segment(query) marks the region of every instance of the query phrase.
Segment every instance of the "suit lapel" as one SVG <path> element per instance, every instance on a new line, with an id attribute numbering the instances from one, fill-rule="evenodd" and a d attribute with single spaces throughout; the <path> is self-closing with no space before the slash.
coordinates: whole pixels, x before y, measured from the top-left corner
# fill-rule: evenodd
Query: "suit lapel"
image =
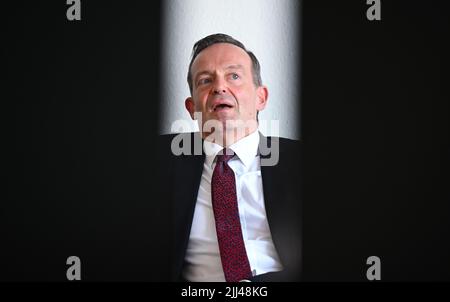
<path id="1" fill-rule="evenodd" d="M 279 155 L 277 164 L 273 165 L 265 165 L 261 162 L 261 172 L 266 213 L 273 241 L 281 261 L 285 268 L 282 279 L 289 280 L 298 280 L 301 263 L 301 207 L 299 191 L 298 156 L 297 151 L 289 149 L 287 142 L 282 139 L 275 141 L 272 137 L 267 138 L 261 135 L 260 138 L 260 148 L 265 149 L 267 154 L 260 154 L 261 159 L 272 157 Z M 275 155 L 273 152 L 279 152 Z M 271 151 L 269 154 L 267 150 Z"/>
<path id="2" fill-rule="evenodd" d="M 276 233 L 277 222 L 277 218 L 280 217 L 281 211 L 280 207 L 276 205 L 276 198 L 280 196 L 279 191 L 279 187 L 276 183 L 278 178 L 280 177 L 279 172 L 279 165 L 273 165 L 273 166 L 261 164 L 261 172 L 262 178 L 264 199 L 267 217 L 270 229 L 272 234 Z M 267 153 L 268 147 L 270 151 L 271 141 L 271 137 L 266 137 L 260 133 L 259 153 L 262 164 L 264 159 L 270 158 L 272 152 Z M 276 238 L 277 237 L 273 236 L 274 244 L 277 246 Z"/>
<path id="3" fill-rule="evenodd" d="M 175 159 L 173 187 L 174 225 L 174 250 L 175 254 L 173 272 L 173 279 L 177 280 L 181 276 L 181 272 L 189 238 L 192 222 L 199 187 L 205 158 L 202 147 L 202 155 L 183 155 L 179 156 Z M 190 134 L 192 139 L 199 134 Z"/>

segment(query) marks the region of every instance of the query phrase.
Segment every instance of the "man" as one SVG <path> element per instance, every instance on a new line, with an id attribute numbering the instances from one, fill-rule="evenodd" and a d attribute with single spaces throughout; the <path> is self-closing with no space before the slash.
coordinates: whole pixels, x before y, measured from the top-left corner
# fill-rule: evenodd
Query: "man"
<path id="1" fill-rule="evenodd" d="M 258 132 L 258 112 L 265 108 L 268 98 L 268 89 L 262 84 L 259 62 L 253 53 L 247 50 L 242 43 L 227 35 L 215 34 L 203 38 L 195 44 L 188 72 L 188 82 L 191 94 L 185 101 L 185 106 L 191 117 L 199 121 L 200 133 L 164 136 L 166 146 L 171 145 L 170 158 L 166 158 L 168 149 L 161 154 L 167 166 L 166 173 L 168 187 L 163 188 L 165 196 L 171 196 L 174 209 L 174 243 L 172 280 L 201 281 L 296 281 L 300 280 L 301 244 L 299 185 L 299 148 L 297 142 L 286 139 L 265 137 Z"/>

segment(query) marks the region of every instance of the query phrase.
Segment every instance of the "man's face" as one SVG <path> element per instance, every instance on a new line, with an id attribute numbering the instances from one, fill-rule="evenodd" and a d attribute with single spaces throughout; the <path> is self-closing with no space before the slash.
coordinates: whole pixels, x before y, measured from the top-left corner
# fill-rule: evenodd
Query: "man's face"
<path id="1" fill-rule="evenodd" d="M 192 89 L 192 97 L 187 98 L 185 104 L 192 118 L 194 118 L 194 112 L 202 112 L 202 130 L 205 123 L 212 120 L 216 120 L 233 128 L 239 127 L 244 122 L 254 121 L 251 124 L 255 125 L 257 111 L 263 110 L 266 104 L 268 95 L 267 88 L 263 86 L 257 87 L 254 83 L 253 79 L 251 58 L 244 50 L 234 45 L 226 43 L 218 43 L 204 49 L 196 58 L 193 63 L 191 70 L 193 82 Z M 254 131 L 257 127 L 253 127 L 250 131 Z M 227 131 L 232 129 L 228 128 Z"/>

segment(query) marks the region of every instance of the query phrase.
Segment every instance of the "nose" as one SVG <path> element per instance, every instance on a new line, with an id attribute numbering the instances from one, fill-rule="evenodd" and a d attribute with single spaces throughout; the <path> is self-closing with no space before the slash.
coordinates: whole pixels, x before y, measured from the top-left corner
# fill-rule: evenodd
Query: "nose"
<path id="1" fill-rule="evenodd" d="M 221 88 L 214 88 L 213 91 L 214 94 L 223 94 L 227 91 L 225 89 Z"/>
<path id="2" fill-rule="evenodd" d="M 225 94 L 226 92 L 226 87 L 224 81 L 218 77 L 217 77 L 214 82 L 213 89 L 213 93 L 214 95 L 219 94 Z"/>

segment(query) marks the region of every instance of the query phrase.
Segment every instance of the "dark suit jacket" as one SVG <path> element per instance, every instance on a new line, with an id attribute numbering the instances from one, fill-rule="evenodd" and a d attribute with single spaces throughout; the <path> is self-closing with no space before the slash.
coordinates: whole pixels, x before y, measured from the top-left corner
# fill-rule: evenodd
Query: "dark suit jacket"
<path id="1" fill-rule="evenodd" d="M 260 134 L 259 150 L 266 150 L 274 145 L 279 139 L 279 159 L 277 164 L 273 166 L 261 166 L 265 206 L 272 237 L 284 269 L 273 281 L 300 281 L 301 273 L 301 216 L 301 205 L 300 196 L 301 188 L 300 173 L 301 165 L 300 142 L 283 138 L 266 137 Z M 161 196 L 169 196 L 169 201 L 172 207 L 172 228 L 173 235 L 171 259 L 171 281 L 179 281 L 180 279 L 191 228 L 195 205 L 205 158 L 199 133 L 182 133 L 180 146 L 191 151 L 190 155 L 173 155 L 170 149 L 171 143 L 175 135 L 165 135 L 161 137 L 160 146 L 160 158 L 164 168 L 159 175 L 167 180 L 160 179 L 160 183 L 164 183 Z M 201 155 L 193 155 L 195 138 L 201 145 Z M 268 158 L 274 154 L 260 151 L 261 158 Z M 183 145 L 183 142 L 192 142 L 191 146 Z"/>

